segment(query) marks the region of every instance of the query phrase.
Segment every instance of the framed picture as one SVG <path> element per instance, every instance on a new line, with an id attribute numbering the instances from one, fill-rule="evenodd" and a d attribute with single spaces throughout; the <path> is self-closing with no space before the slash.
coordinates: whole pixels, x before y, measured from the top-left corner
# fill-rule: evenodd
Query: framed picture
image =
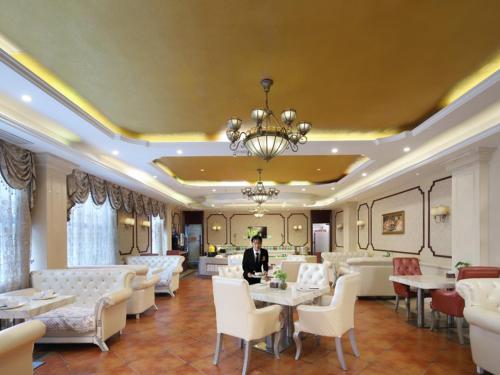
<path id="1" fill-rule="evenodd" d="M 382 215 L 382 234 L 405 234 L 405 211 L 399 211 L 397 212 L 388 213 Z"/>

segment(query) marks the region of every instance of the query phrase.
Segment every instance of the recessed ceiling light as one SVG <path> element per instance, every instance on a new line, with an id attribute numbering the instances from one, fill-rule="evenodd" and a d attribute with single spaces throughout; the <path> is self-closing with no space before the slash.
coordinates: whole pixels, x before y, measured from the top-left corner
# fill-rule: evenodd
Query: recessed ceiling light
<path id="1" fill-rule="evenodd" d="M 201 168 L 203 169 L 200 169 L 200 172 L 205 172 L 205 169 Z"/>
<path id="2" fill-rule="evenodd" d="M 157 175 L 153 175 L 153 178 L 156 179 L 159 177 Z"/>
<path id="3" fill-rule="evenodd" d="M 333 153 L 337 153 L 338 152 L 338 148 L 334 148 L 330 151 Z"/>
<path id="4" fill-rule="evenodd" d="M 216 192 L 216 191 L 215 187 L 213 190 L 212 188 L 212 192 Z"/>
<path id="5" fill-rule="evenodd" d="M 406 153 L 410 151 L 411 150 L 410 147 L 404 147 L 403 151 Z"/>
<path id="6" fill-rule="evenodd" d="M 335 190 L 335 187 L 331 187 L 331 190 Z"/>
<path id="7" fill-rule="evenodd" d="M 175 152 L 179 155 L 183 154 L 183 151 L 180 149 L 179 149 Z"/>
<path id="8" fill-rule="evenodd" d="M 32 101 L 32 97 L 29 95 L 24 94 L 24 95 L 21 96 L 22 101 L 27 102 L 25 103 L 30 103 Z"/>
<path id="9" fill-rule="evenodd" d="M 364 171 L 362 174 L 363 177 L 366 177 L 367 175 L 366 171 L 365 173 Z"/>
<path id="10" fill-rule="evenodd" d="M 306 188 L 302 188 L 301 191 L 305 192 L 306 190 Z"/>
<path id="11" fill-rule="evenodd" d="M 320 171 L 321 171 L 321 168 L 318 168 L 315 170 Z"/>
<path id="12" fill-rule="evenodd" d="M 112 154 L 116 156 L 117 155 L 119 155 L 119 151 L 118 150 L 114 150 L 113 149 Z"/>

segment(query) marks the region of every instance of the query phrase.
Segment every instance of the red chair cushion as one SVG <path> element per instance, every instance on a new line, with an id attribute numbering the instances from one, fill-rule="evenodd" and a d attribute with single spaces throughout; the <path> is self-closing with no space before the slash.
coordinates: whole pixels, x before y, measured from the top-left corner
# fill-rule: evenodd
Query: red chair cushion
<path id="1" fill-rule="evenodd" d="M 418 258 L 411 257 L 393 258 L 393 275 L 422 275 L 420 268 Z M 411 291 L 409 286 L 399 283 L 393 281 L 393 285 L 396 296 L 397 295 L 404 298 L 408 298 L 415 297 L 417 292 Z"/>

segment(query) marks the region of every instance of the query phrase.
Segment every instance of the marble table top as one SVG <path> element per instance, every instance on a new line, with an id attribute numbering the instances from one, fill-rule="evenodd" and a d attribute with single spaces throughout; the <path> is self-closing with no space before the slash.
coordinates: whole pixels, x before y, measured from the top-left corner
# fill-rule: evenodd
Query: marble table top
<path id="1" fill-rule="evenodd" d="M 250 291 L 251 297 L 255 300 L 288 306 L 294 306 L 314 300 L 314 299 L 330 292 L 330 287 L 328 286 L 321 289 L 315 290 L 301 291 L 297 290 L 297 284 L 289 282 L 287 289 L 283 290 L 280 289 L 270 288 L 268 284 L 254 284 L 250 286 Z"/>
<path id="2" fill-rule="evenodd" d="M 76 302 L 76 297 L 71 295 L 59 295 L 55 298 L 44 300 L 35 300 L 31 297 L 38 291 L 33 288 L 28 288 L 0 294 L 0 298 L 7 298 L 26 302 L 24 305 L 17 308 L 0 310 L 0 319 L 30 319 L 36 316 L 57 308 Z"/>
<path id="3" fill-rule="evenodd" d="M 391 275 L 389 278 L 390 281 L 399 282 L 399 283 L 422 289 L 439 289 L 454 288 L 457 281 L 453 278 L 447 278 L 443 275 L 444 276 L 436 275 L 410 275 L 406 276 L 398 275 Z"/>

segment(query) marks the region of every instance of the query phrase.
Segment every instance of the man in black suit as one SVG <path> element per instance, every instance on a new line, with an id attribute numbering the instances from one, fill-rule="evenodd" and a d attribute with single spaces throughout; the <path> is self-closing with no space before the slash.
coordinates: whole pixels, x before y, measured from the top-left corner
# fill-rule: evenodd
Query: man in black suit
<path id="1" fill-rule="evenodd" d="M 261 249 L 262 243 L 262 238 L 258 235 L 252 237 L 251 241 L 252 243 L 252 248 L 246 249 L 244 255 L 242 263 L 243 273 L 243 277 L 251 284 L 255 284 L 260 282 L 260 279 L 251 276 L 256 272 L 263 272 L 263 270 L 266 274 L 269 268 L 268 263 L 269 262 L 267 249 Z"/>

